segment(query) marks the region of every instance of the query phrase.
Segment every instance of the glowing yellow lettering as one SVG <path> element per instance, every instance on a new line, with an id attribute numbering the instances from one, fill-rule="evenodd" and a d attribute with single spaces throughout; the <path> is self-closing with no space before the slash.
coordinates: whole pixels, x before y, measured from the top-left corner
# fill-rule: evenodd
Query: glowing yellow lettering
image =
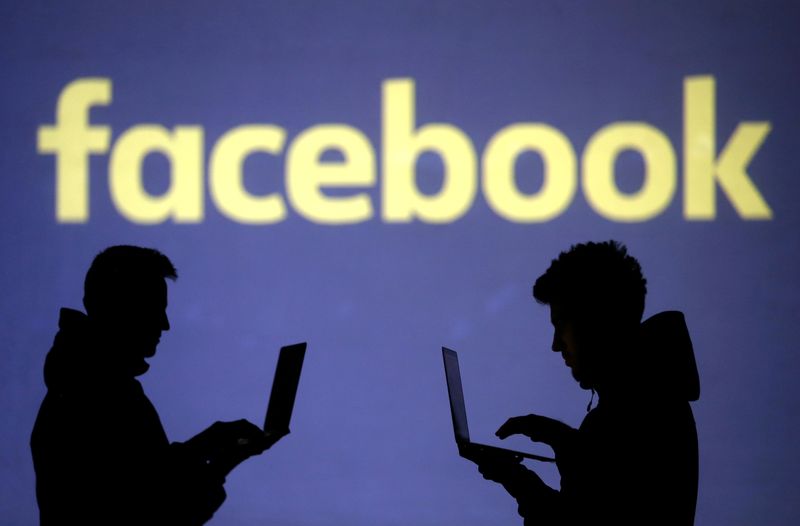
<path id="1" fill-rule="evenodd" d="M 574 196 L 577 185 L 576 163 L 575 154 L 569 141 L 559 130 L 544 124 L 515 124 L 502 129 L 492 137 L 486 147 L 483 157 L 483 188 L 488 204 L 499 215 L 511 221 L 526 223 L 547 221 L 559 215 L 568 207 Z M 544 162 L 543 185 L 537 193 L 530 195 L 521 194 L 515 182 L 515 161 L 523 151 L 534 151 L 540 154 Z"/>
<path id="2" fill-rule="evenodd" d="M 244 187 L 242 166 L 247 156 L 254 152 L 259 151 L 275 155 L 280 154 L 285 140 L 286 132 L 281 127 L 264 125 L 239 126 L 229 131 L 218 140 L 211 154 L 209 181 L 211 195 L 219 210 L 232 219 L 245 224 L 266 224 L 282 221 L 287 215 L 286 208 L 281 196 L 274 194 L 255 196 L 249 193 Z"/>
<path id="3" fill-rule="evenodd" d="M 382 166 L 383 170 L 382 191 L 384 220 L 391 222 L 408 222 L 415 218 L 432 223 L 448 223 L 456 220 L 465 214 L 473 203 L 477 188 L 476 167 L 476 155 L 469 137 L 460 129 L 451 125 L 439 123 L 425 125 L 415 130 L 415 89 L 412 79 L 395 79 L 384 82 L 382 115 L 383 135 Z M 415 167 L 418 156 L 425 151 L 435 152 L 440 155 L 444 164 L 443 185 L 437 195 L 427 196 L 418 192 Z"/>
<path id="4" fill-rule="evenodd" d="M 716 218 L 716 182 L 720 186 L 739 215 L 744 218 L 760 220 L 772 218 L 772 211 L 747 174 L 747 167 L 771 129 L 770 122 L 744 122 L 739 124 L 716 161 L 716 117 L 715 80 L 708 75 L 684 79 L 684 216 L 690 220 L 707 220 Z"/>
<path id="5" fill-rule="evenodd" d="M 661 132 L 648 124 L 632 122 L 630 123 L 617 123 L 604 127 L 593 135 L 585 148 L 582 163 L 582 178 L 584 193 L 590 205 L 601 215 L 609 219 L 621 222 L 634 222 L 648 220 L 662 212 L 669 204 L 673 197 L 676 186 L 676 164 L 674 151 L 668 138 Z M 632 150 L 641 154 L 644 159 L 644 181 L 642 186 L 635 194 L 626 194 L 619 191 L 615 178 L 615 162 L 619 154 L 625 150 Z"/>
<path id="6" fill-rule="evenodd" d="M 307 129 L 295 138 L 288 151 L 286 181 L 287 195 L 294 208 L 304 216 L 313 221 L 326 224 L 344 224 L 361 222 L 370 219 L 374 213 L 369 195 L 362 193 L 351 196 L 330 197 L 323 194 L 322 187 L 337 188 L 359 186 L 372 186 L 375 182 L 375 170 L 374 149 L 365 135 L 357 129 L 345 125 L 332 124 L 317 126 Z M 327 150 L 336 150 L 345 157 L 342 162 L 322 162 L 320 157 Z"/>
<path id="7" fill-rule="evenodd" d="M 108 152 L 111 133 L 109 126 L 88 126 L 89 108 L 94 105 L 108 105 L 111 101 L 111 80 L 104 78 L 84 78 L 73 81 L 63 88 L 58 100 L 55 126 L 39 126 L 37 146 L 39 153 L 56 154 L 56 217 L 58 222 L 71 223 L 85 223 L 89 217 L 89 153 L 99 154 Z"/>
<path id="8" fill-rule="evenodd" d="M 500 217 L 516 223 L 546 222 L 565 212 L 574 198 L 579 184 L 589 205 L 602 217 L 619 222 L 643 222 L 658 216 L 673 202 L 678 180 L 676 152 L 668 137 L 656 127 L 646 122 L 614 122 L 594 132 L 582 152 L 579 172 L 573 144 L 560 130 L 541 122 L 512 123 L 493 134 L 481 155 L 481 173 L 477 166 L 477 153 L 469 136 L 455 125 L 437 122 L 417 126 L 416 95 L 413 78 L 387 79 L 382 85 L 380 151 L 382 172 L 376 173 L 376 149 L 363 131 L 343 123 L 313 125 L 289 141 L 286 130 L 278 125 L 254 124 L 238 126 L 223 134 L 211 149 L 208 174 L 210 200 L 226 217 L 243 224 L 273 224 L 287 219 L 290 209 L 312 222 L 333 225 L 361 223 L 377 216 L 389 223 L 423 222 L 441 224 L 456 221 L 472 208 L 480 183 L 488 206 Z M 124 131 L 111 146 L 111 127 L 90 125 L 90 108 L 112 103 L 112 82 L 106 78 L 81 78 L 62 88 L 56 106 L 55 124 L 38 127 L 37 152 L 56 155 L 56 219 L 63 223 L 85 223 L 89 220 L 90 154 L 109 154 L 108 179 L 112 201 L 121 215 L 138 224 L 157 224 L 169 220 L 179 223 L 196 223 L 204 219 L 204 129 L 198 125 L 177 126 L 170 130 L 158 124 L 138 124 Z M 772 211 L 746 170 L 772 128 L 769 122 L 740 122 L 717 156 L 715 81 L 710 75 L 685 78 L 683 112 L 683 216 L 688 220 L 713 220 L 717 213 L 717 185 L 743 219 L 772 219 Z M 274 156 L 282 155 L 286 146 L 285 196 L 277 191 L 257 196 L 246 189 L 244 182 L 244 165 L 249 156 L 259 152 Z M 625 150 L 640 154 L 644 162 L 642 186 L 633 192 L 623 192 L 617 182 L 616 163 Z M 521 192 L 516 173 L 517 161 L 524 152 L 535 152 L 543 161 L 542 185 L 534 193 Z M 151 154 L 163 155 L 170 165 L 168 190 L 155 196 L 144 187 L 144 160 Z M 436 154 L 442 160 L 442 187 L 433 194 L 420 191 L 417 166 L 420 155 Z M 371 189 L 380 182 L 380 212 L 376 211 Z M 337 161 L 324 156 L 336 152 Z"/>
<path id="9" fill-rule="evenodd" d="M 110 161 L 109 178 L 112 199 L 120 212 L 134 223 L 149 224 L 159 223 L 171 218 L 180 223 L 199 222 L 203 217 L 203 172 L 202 168 L 203 132 L 202 127 L 188 126 L 179 126 L 171 133 L 161 126 L 153 125 L 139 125 L 129 129 L 115 142 Z M 171 168 L 170 176 L 171 182 L 169 190 L 163 196 L 151 196 L 143 186 L 142 162 L 147 155 L 155 152 L 162 153 L 169 160 Z"/>

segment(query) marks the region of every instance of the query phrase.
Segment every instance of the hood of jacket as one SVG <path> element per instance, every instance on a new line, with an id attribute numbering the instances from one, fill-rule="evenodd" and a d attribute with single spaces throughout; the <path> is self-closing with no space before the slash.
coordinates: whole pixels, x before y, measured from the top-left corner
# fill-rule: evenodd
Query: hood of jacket
<path id="1" fill-rule="evenodd" d="M 55 337 L 53 345 L 46 357 L 44 368 L 44 381 L 49 391 L 61 391 L 94 387 L 100 384 L 115 383 L 126 377 L 113 359 L 113 350 L 104 348 L 92 323 L 87 314 L 73 309 L 61 308 L 59 319 L 59 330 Z"/>
<path id="2" fill-rule="evenodd" d="M 691 340 L 683 313 L 679 311 L 664 311 L 649 318 L 641 324 L 639 354 L 637 361 L 649 386 L 660 393 L 661 397 L 691 401 L 699 400 L 700 390 L 699 375 Z"/>

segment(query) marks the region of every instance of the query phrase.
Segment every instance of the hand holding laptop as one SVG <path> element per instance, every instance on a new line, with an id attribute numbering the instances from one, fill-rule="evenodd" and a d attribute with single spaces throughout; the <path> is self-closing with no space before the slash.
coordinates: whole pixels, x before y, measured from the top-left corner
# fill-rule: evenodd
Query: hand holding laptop
<path id="1" fill-rule="evenodd" d="M 261 451 L 268 449 L 282 438 L 291 432 L 287 429 L 281 432 L 275 431 L 261 431 L 256 442 L 266 446 Z M 249 438 L 241 438 L 236 442 L 240 446 L 249 446 L 253 441 Z"/>
<path id="2" fill-rule="evenodd" d="M 509 454 L 502 450 L 493 451 L 476 448 L 468 448 L 459 455 L 476 464 L 480 472 L 484 479 L 490 480 L 501 483 L 507 483 L 521 477 L 527 469 L 522 463 L 522 457 Z"/>
<path id="3" fill-rule="evenodd" d="M 220 475 L 224 477 L 239 464 L 249 457 L 260 454 L 271 447 L 290 432 L 289 427 L 306 348 L 306 342 L 281 348 L 273 382 L 263 430 L 244 419 L 231 422 L 217 422 L 185 443 L 191 452 L 202 459 Z"/>
<path id="4" fill-rule="evenodd" d="M 523 465 L 520 457 L 513 457 L 503 452 L 489 451 L 479 451 L 476 456 L 463 456 L 477 465 L 479 471 L 483 478 L 500 484 L 515 498 L 522 502 L 529 499 L 531 488 L 545 488 L 545 484 L 537 474 Z"/>
<path id="5" fill-rule="evenodd" d="M 242 419 L 237 421 L 223 422 L 216 422 L 184 444 L 196 456 L 203 460 L 217 472 L 220 476 L 224 477 L 241 462 L 250 457 L 261 453 L 272 445 L 268 440 L 261 429 L 246 420 Z"/>

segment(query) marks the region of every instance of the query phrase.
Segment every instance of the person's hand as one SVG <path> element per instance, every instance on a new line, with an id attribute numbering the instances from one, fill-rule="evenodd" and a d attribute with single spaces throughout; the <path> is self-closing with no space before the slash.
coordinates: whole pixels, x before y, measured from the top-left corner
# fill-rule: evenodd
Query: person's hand
<path id="1" fill-rule="evenodd" d="M 521 457 L 499 451 L 483 450 L 477 448 L 465 447 L 460 449 L 461 456 L 475 463 L 484 479 L 499 483 L 513 496 L 517 498 L 525 495 L 530 489 L 543 484 L 537 474 L 521 464 Z"/>
<path id="2" fill-rule="evenodd" d="M 229 422 L 217 422 L 185 443 L 197 454 L 224 476 L 245 459 L 261 453 L 270 447 L 287 433 L 267 435 L 259 428 L 245 419 Z"/>
<path id="3" fill-rule="evenodd" d="M 231 451 L 238 451 L 249 456 L 261 453 L 271 445 L 264 432 L 258 427 L 244 419 L 228 422 L 216 422 L 187 442 L 193 447 L 209 458 Z"/>
<path id="4" fill-rule="evenodd" d="M 471 447 L 467 445 L 459 448 L 460 455 L 476 464 L 480 473 L 485 479 L 504 484 L 518 477 L 522 471 L 528 471 L 521 464 L 521 458 L 513 455 L 495 451 L 482 450 L 475 447 Z"/>
<path id="5" fill-rule="evenodd" d="M 504 439 L 511 435 L 520 434 L 524 435 L 536 442 L 541 442 L 550 446 L 556 450 L 570 434 L 576 430 L 561 422 L 547 417 L 531 414 L 530 415 L 514 417 L 509 419 L 497 430 L 496 434 L 499 438 Z"/>
<path id="6" fill-rule="evenodd" d="M 263 433 L 263 435 L 266 441 L 265 443 L 267 444 L 265 449 L 268 449 L 282 438 L 290 433 L 289 428 L 281 431 L 267 431 Z"/>

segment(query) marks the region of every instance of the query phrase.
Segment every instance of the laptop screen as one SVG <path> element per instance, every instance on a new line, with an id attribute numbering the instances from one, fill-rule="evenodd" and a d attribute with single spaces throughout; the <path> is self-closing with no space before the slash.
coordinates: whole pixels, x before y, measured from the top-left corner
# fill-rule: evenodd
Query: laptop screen
<path id="1" fill-rule="evenodd" d="M 264 432 L 285 433 L 289 431 L 289 426 L 307 343 L 303 342 L 281 348 L 277 364 L 264 425 Z"/>
<path id="2" fill-rule="evenodd" d="M 456 352 L 447 348 L 443 347 L 442 350 L 447 384 L 454 430 L 457 442 L 470 442 L 469 434 L 459 366 L 458 357 Z"/>

